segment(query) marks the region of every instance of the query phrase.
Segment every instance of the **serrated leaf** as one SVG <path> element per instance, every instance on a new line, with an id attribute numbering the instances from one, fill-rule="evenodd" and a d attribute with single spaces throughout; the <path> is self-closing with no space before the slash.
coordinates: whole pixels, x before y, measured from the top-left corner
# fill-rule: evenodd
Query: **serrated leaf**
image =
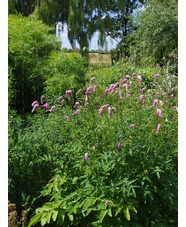
<path id="1" fill-rule="evenodd" d="M 39 222 L 42 215 L 42 213 L 39 213 L 37 214 L 31 218 L 30 223 L 29 222 L 28 226 L 29 227 L 38 222 Z"/>
<path id="2" fill-rule="evenodd" d="M 103 220 L 108 211 L 109 210 L 104 209 L 100 211 L 99 218 L 99 223 L 102 223 Z"/>
<path id="3" fill-rule="evenodd" d="M 45 225 L 47 221 L 46 217 L 45 217 L 41 219 L 41 226 L 44 226 Z"/>
<path id="4" fill-rule="evenodd" d="M 58 210 L 53 210 L 52 218 L 54 222 L 56 221 L 58 213 Z"/>
<path id="5" fill-rule="evenodd" d="M 112 217 L 112 213 L 111 208 L 109 208 L 108 213 L 109 216 Z"/>
<path id="6" fill-rule="evenodd" d="M 118 207 L 117 212 L 116 210 L 115 217 L 116 217 L 118 213 L 122 210 L 122 207 Z"/>
<path id="7" fill-rule="evenodd" d="M 128 221 L 130 220 L 130 216 L 129 207 L 127 207 L 123 209 L 124 213 L 125 216 Z"/>
<path id="8" fill-rule="evenodd" d="M 48 212 L 46 218 L 47 219 L 47 223 L 50 223 L 51 216 L 52 214 L 52 210 Z"/>

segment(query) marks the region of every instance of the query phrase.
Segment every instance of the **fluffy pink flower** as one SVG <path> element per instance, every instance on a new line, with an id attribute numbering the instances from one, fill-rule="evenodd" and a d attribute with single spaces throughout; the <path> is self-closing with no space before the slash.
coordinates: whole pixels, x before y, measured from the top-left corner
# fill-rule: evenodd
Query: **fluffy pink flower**
<path id="1" fill-rule="evenodd" d="M 160 127 L 161 129 L 161 124 L 158 124 L 156 133 L 159 133 Z"/>
<path id="2" fill-rule="evenodd" d="M 66 97 L 69 97 L 69 99 L 72 92 L 71 90 L 66 90 L 65 94 L 66 92 Z"/>
<path id="3" fill-rule="evenodd" d="M 103 111 L 103 108 L 100 108 L 99 111 L 100 116 L 101 115 Z"/>
<path id="4" fill-rule="evenodd" d="M 156 98 L 153 104 L 153 105 L 155 109 L 158 101 Z"/>
<path id="5" fill-rule="evenodd" d="M 32 112 L 31 110 L 32 113 L 36 111 L 35 110 L 39 107 L 39 104 L 36 103 L 33 107 Z"/>
<path id="6" fill-rule="evenodd" d="M 112 116 L 112 108 L 110 107 L 108 107 L 109 118 L 113 117 Z"/>
<path id="7" fill-rule="evenodd" d="M 39 102 L 38 101 L 35 101 L 32 103 L 32 107 L 34 107 L 34 105 L 38 104 L 39 106 Z"/>
<path id="8" fill-rule="evenodd" d="M 156 119 L 159 115 L 159 117 L 163 117 L 162 114 L 162 110 L 161 109 L 157 109 L 157 114 Z"/>
<path id="9" fill-rule="evenodd" d="M 172 93 L 171 95 L 171 99 L 172 99 L 174 95 Z"/>
<path id="10" fill-rule="evenodd" d="M 58 101 L 61 101 L 62 97 L 61 95 L 58 99 Z"/>
<path id="11" fill-rule="evenodd" d="M 67 115 L 66 117 L 67 121 L 70 121 L 69 117 Z"/>
<path id="12" fill-rule="evenodd" d="M 140 95 L 140 99 L 145 100 L 145 95 Z"/>
<path id="13" fill-rule="evenodd" d="M 92 149 L 95 150 L 95 149 L 94 145 Z"/>
<path id="14" fill-rule="evenodd" d="M 48 103 L 46 103 L 42 106 L 47 110 L 48 110 Z"/>
<path id="15" fill-rule="evenodd" d="M 118 150 L 120 150 L 122 142 L 121 140 L 118 144 Z"/>
<path id="16" fill-rule="evenodd" d="M 50 110 L 51 113 L 53 110 L 54 109 L 57 107 L 53 106 L 52 106 Z"/>
<path id="17" fill-rule="evenodd" d="M 128 93 L 130 93 L 130 91 L 128 89 L 128 85 L 126 84 L 122 85 L 124 86 L 126 90 L 124 90 Z"/>
<path id="18" fill-rule="evenodd" d="M 106 105 L 103 105 L 102 109 L 103 107 L 103 109 L 109 107 L 109 104 L 104 104 Z"/>
<path id="19" fill-rule="evenodd" d="M 118 81 L 113 87 L 112 90 L 113 90 L 119 86 L 119 85 Z"/>
<path id="20" fill-rule="evenodd" d="M 145 88 L 142 88 L 142 94 L 144 94 Z"/>
<path id="21" fill-rule="evenodd" d="M 65 99 L 63 99 L 62 101 L 64 104 L 65 100 Z"/>
<path id="22" fill-rule="evenodd" d="M 88 153 L 85 153 L 85 161 L 88 161 Z"/>
<path id="23" fill-rule="evenodd" d="M 154 81 L 155 83 L 158 76 L 159 78 L 159 74 L 156 74 L 154 77 Z"/>
<path id="24" fill-rule="evenodd" d="M 172 108 L 178 112 L 178 107 L 175 106 Z"/>
<path id="25" fill-rule="evenodd" d="M 136 73 L 133 73 L 132 75 L 133 77 L 136 76 Z"/>
<path id="26" fill-rule="evenodd" d="M 104 95 L 106 99 L 107 97 L 107 93 L 111 91 L 110 87 L 109 89 L 106 89 Z"/>
<path id="27" fill-rule="evenodd" d="M 163 103 L 160 99 L 159 104 L 160 102 L 160 106 L 163 106 Z"/>
<path id="28" fill-rule="evenodd" d="M 74 116 L 81 111 L 82 106 L 80 106 L 78 110 L 74 111 L 76 112 L 71 115 Z"/>
<path id="29" fill-rule="evenodd" d="M 119 95 L 121 100 L 123 100 L 122 94 L 120 90 L 119 92 Z"/>
<path id="30" fill-rule="evenodd" d="M 142 83 L 142 78 L 140 74 L 139 74 L 137 78 L 139 79 L 139 84 L 141 87 Z"/>
<path id="31" fill-rule="evenodd" d="M 133 123 L 130 127 L 130 128 L 135 127 L 137 126 L 134 124 Z"/>
<path id="32" fill-rule="evenodd" d="M 77 107 L 80 103 L 79 102 L 75 102 L 74 108 L 78 108 Z"/>
<path id="33" fill-rule="evenodd" d="M 97 87 L 97 85 L 95 85 L 93 89 L 93 92 L 95 92 Z"/>
<path id="34" fill-rule="evenodd" d="M 108 205 L 108 200 L 105 201 L 106 205 Z"/>
<path id="35" fill-rule="evenodd" d="M 40 100 L 41 104 L 43 104 L 43 95 Z"/>
<path id="36" fill-rule="evenodd" d="M 93 77 L 90 82 L 91 86 L 92 85 L 94 80 L 95 80 L 97 79 Z"/>
<path id="37" fill-rule="evenodd" d="M 127 78 L 124 78 L 123 81 L 123 83 L 126 83 L 127 82 Z"/>

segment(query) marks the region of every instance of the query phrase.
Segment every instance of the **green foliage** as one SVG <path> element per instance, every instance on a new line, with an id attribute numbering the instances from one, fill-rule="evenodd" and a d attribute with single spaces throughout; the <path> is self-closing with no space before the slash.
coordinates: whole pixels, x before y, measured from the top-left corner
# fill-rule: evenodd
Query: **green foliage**
<path id="1" fill-rule="evenodd" d="M 178 2 L 174 0 L 166 0 L 162 1 L 156 0 L 150 0 L 145 6 L 145 10 L 140 13 L 139 17 L 137 17 L 138 23 L 137 21 L 139 27 L 137 36 L 139 36 L 138 44 L 145 57 L 150 55 L 155 61 L 159 63 L 163 56 L 167 56 L 174 51 L 176 54 L 178 49 Z"/>
<path id="2" fill-rule="evenodd" d="M 49 34 L 51 29 L 33 16 L 25 17 L 13 15 L 9 15 L 9 21 L 8 48 L 8 54 L 9 66 L 11 69 L 12 74 L 11 78 L 14 82 L 11 89 L 14 89 L 15 95 L 11 100 L 12 103 L 9 103 L 19 112 L 25 112 L 30 111 L 30 103 L 35 99 L 39 98 L 43 90 L 43 85 L 44 79 L 41 71 L 40 70 L 52 50 L 58 49 L 60 44 L 53 35 Z"/>
<path id="3" fill-rule="evenodd" d="M 153 75 L 148 75 L 148 69 L 143 69 L 141 74 L 143 81 L 140 87 L 138 77 L 138 67 L 132 70 L 137 74 L 132 80 L 132 74 L 129 62 L 128 68 L 124 65 L 116 65 L 110 68 L 104 68 L 91 71 L 87 74 L 84 90 L 91 86 L 91 95 L 85 100 L 84 92 L 78 92 L 75 96 L 80 105 L 76 108 L 80 111 L 75 114 L 73 94 L 70 98 L 64 98 L 65 102 L 59 101 L 51 102 L 49 106 L 56 105 L 55 109 L 50 114 L 40 105 L 35 114 L 26 120 L 26 127 L 22 128 L 24 123 L 14 123 L 14 127 L 10 126 L 10 175 L 10 195 L 15 195 L 13 188 L 24 191 L 27 196 L 31 193 L 31 197 L 28 203 L 29 207 L 36 206 L 36 210 L 30 221 L 29 227 L 40 221 L 42 225 L 57 226 L 71 226 L 75 225 L 82 226 L 157 226 L 177 226 L 177 220 L 177 139 L 177 113 L 175 109 L 177 102 L 177 77 L 159 72 L 156 83 Z M 109 88 L 111 83 L 115 84 L 120 83 L 113 94 L 108 91 L 106 99 L 104 95 L 105 90 Z M 104 108 L 102 114 L 98 114 L 100 110 L 107 103 L 112 109 L 112 117 L 108 113 L 108 107 Z M 141 88 L 145 88 L 145 101 L 140 98 L 142 94 Z M 128 93 L 122 81 L 126 77 L 129 93 Z M 163 117 L 157 117 L 157 109 L 161 109 Z M 38 200 L 38 191 L 46 184 Z M 93 77 L 97 78 L 91 85 L 89 80 Z M 153 104 L 156 98 L 158 102 L 155 109 Z M 121 148 L 117 148 L 119 141 L 122 141 Z M 161 126 L 157 134 L 157 127 L 160 122 Z M 88 161 L 85 160 L 85 153 L 88 153 Z M 13 129 L 20 133 L 14 133 L 17 137 L 13 136 Z M 92 91 L 95 85 L 97 85 L 96 92 Z M 118 95 L 119 90 L 123 98 Z M 131 128 L 132 123 L 137 126 Z M 145 72 L 149 78 L 147 81 Z"/>
<path id="4" fill-rule="evenodd" d="M 80 87 L 84 87 L 85 83 L 85 78 L 86 68 L 87 64 L 85 58 L 82 57 L 78 54 L 73 53 L 67 54 L 65 54 L 60 51 L 54 51 L 50 56 L 47 61 L 46 66 L 47 67 L 43 68 L 44 75 L 46 79 L 45 86 L 45 96 L 50 98 L 54 97 L 54 99 L 64 94 L 66 90 L 72 90 L 75 94 L 77 91 Z"/>

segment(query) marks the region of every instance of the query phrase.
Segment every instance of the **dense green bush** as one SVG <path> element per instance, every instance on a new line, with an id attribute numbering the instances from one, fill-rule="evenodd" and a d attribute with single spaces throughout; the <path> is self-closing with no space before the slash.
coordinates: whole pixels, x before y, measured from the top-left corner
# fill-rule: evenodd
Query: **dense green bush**
<path id="1" fill-rule="evenodd" d="M 38 20 L 34 16 L 25 17 L 18 15 L 9 15 L 8 22 L 8 60 L 12 73 L 10 80 L 13 80 L 12 87 L 14 89 L 15 93 L 14 97 L 9 101 L 12 108 L 13 106 L 17 111 L 22 113 L 30 111 L 30 104 L 33 99 L 38 99 L 43 91 L 43 84 L 44 80 L 41 69 L 45 61 L 50 54 L 52 50 L 59 49 L 61 45 L 54 35 L 50 34 L 51 29 L 42 22 Z"/>
<path id="2" fill-rule="evenodd" d="M 43 68 L 43 73 L 46 79 L 45 86 L 45 95 L 46 97 L 50 97 L 50 99 L 58 97 L 65 93 L 65 91 L 69 89 L 73 91 L 73 93 L 76 93 L 79 88 L 80 87 L 84 88 L 85 82 L 85 75 L 87 68 L 86 60 L 80 55 L 75 53 L 65 54 L 60 51 L 54 51 L 50 56 L 47 61 L 46 66 L 47 67 Z"/>
<path id="3" fill-rule="evenodd" d="M 113 72 L 104 70 L 102 74 L 110 76 L 109 80 L 114 84 L 118 83 L 113 93 L 108 92 L 107 97 L 105 92 L 110 86 L 100 74 L 100 70 L 94 71 L 95 80 L 89 81 L 85 88 L 91 87 L 91 93 L 87 99 L 84 90 L 75 95 L 79 103 L 77 109 L 73 108 L 74 102 L 72 93 L 64 102 L 58 100 L 49 106 L 56 105 L 50 114 L 40 105 L 27 128 L 19 136 L 16 147 L 12 144 L 11 162 L 12 168 L 11 179 L 15 165 L 20 157 L 24 160 L 25 170 L 29 173 L 30 189 L 33 198 L 41 185 L 48 181 L 47 185 L 42 192 L 40 199 L 33 202 L 33 204 L 37 203 L 35 216 L 31 219 L 30 225 L 40 221 L 42 226 L 49 222 L 51 226 L 76 226 L 177 226 L 177 102 L 177 78 L 173 75 L 159 74 L 159 76 L 149 75 L 153 85 L 152 89 L 147 89 L 143 74 L 141 87 L 137 76 L 128 75 L 127 77 L 121 73 L 121 67 L 114 66 Z M 162 110 L 162 115 L 157 116 L 157 109 Z M 23 171 L 16 168 L 16 173 L 21 175 Z M 18 158 L 13 161 L 12 154 L 17 154 Z M 32 161 L 27 160 L 27 156 L 32 155 Z M 109 106 L 103 108 L 104 104 L 109 104 Z M 27 151 L 22 155 L 21 150 Z M 155 107 L 154 100 L 158 100 Z M 161 124 L 160 130 L 156 128 Z M 108 114 L 112 109 L 112 115 Z M 95 84 L 97 88 L 93 91 Z M 124 78 L 128 80 L 124 83 Z M 52 173 L 54 177 L 50 179 Z"/>

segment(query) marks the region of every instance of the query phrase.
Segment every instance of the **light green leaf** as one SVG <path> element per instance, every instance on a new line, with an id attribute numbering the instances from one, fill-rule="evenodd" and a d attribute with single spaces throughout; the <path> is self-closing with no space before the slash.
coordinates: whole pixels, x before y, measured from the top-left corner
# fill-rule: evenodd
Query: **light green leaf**
<path id="1" fill-rule="evenodd" d="M 53 210 L 52 218 L 54 222 L 56 221 L 58 213 L 58 210 Z"/>
<path id="2" fill-rule="evenodd" d="M 129 207 L 127 207 L 123 209 L 124 213 L 125 216 L 128 221 L 130 220 L 130 216 Z"/>
<path id="3" fill-rule="evenodd" d="M 104 209 L 100 211 L 99 217 L 99 221 L 101 224 L 103 220 L 108 211 L 109 210 Z"/>

